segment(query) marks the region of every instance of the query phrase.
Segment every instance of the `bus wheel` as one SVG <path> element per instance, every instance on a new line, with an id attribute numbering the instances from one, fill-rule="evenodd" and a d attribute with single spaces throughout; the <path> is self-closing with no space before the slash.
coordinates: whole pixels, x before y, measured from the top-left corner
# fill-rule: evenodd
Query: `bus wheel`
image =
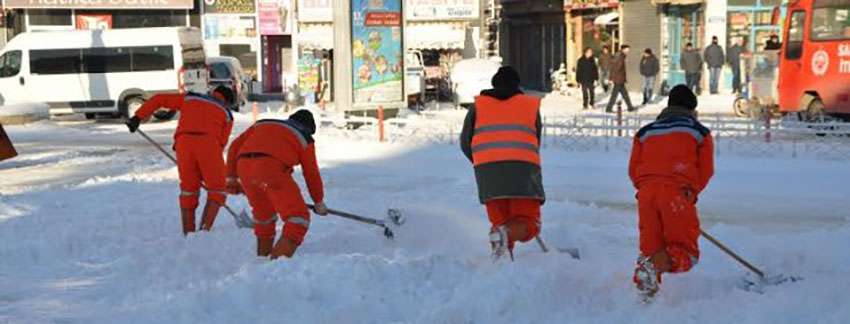
<path id="1" fill-rule="evenodd" d="M 829 117 L 828 117 L 824 111 L 825 107 L 821 99 L 817 98 L 810 102 L 804 115 L 805 120 L 804 121 L 812 123 L 819 123 L 827 121 Z"/>
<path id="2" fill-rule="evenodd" d="M 748 100 L 742 97 L 739 97 L 734 101 L 733 106 L 734 111 L 736 115 L 740 117 L 744 117 L 748 116 Z"/>
<path id="3" fill-rule="evenodd" d="M 154 112 L 153 116 L 158 120 L 162 121 L 166 121 L 170 120 L 176 115 L 176 111 L 171 111 L 163 109 L 155 112 Z"/>
<path id="4" fill-rule="evenodd" d="M 123 105 L 124 109 L 123 114 L 126 119 L 128 119 L 135 116 L 137 110 L 143 105 L 145 101 L 143 97 L 139 96 L 133 96 L 124 99 Z"/>

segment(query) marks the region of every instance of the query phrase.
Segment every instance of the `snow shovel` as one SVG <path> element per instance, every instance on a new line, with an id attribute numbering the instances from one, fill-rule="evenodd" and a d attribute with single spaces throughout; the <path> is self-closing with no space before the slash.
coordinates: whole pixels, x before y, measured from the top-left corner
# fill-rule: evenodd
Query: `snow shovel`
<path id="1" fill-rule="evenodd" d="M 328 209 L 328 213 L 333 215 L 376 226 L 384 228 L 384 236 L 388 239 L 394 239 L 394 233 L 387 224 L 398 226 L 404 225 L 405 219 L 399 210 L 395 209 L 389 209 L 387 219 L 383 220 L 375 219 L 357 215 L 332 209 Z M 306 204 L 310 209 L 315 211 L 315 206 L 311 204 Z"/>
<path id="2" fill-rule="evenodd" d="M 247 214 L 245 210 L 238 214 L 233 210 L 226 204 L 223 204 L 223 206 L 234 219 L 235 223 L 238 228 L 254 228 L 254 223 L 251 217 Z M 177 159 L 173 156 L 160 145 L 157 143 L 144 132 L 140 129 L 135 130 L 144 138 L 149 142 L 176 164 L 177 164 Z M 206 190 L 206 188 L 202 183 L 202 187 Z"/>
<path id="3" fill-rule="evenodd" d="M 557 252 L 569 254 L 573 259 L 580 260 L 580 251 L 576 248 L 556 248 Z M 550 251 L 548 247 L 539 235 L 534 238 L 544 253 L 548 253 Z"/>
<path id="4" fill-rule="evenodd" d="M 769 286 L 782 284 L 786 282 L 795 282 L 803 280 L 803 278 L 799 276 L 788 276 L 781 274 L 769 275 L 753 265 L 744 259 L 720 242 L 711 235 L 700 229 L 701 235 L 708 240 L 728 255 L 737 261 L 757 276 L 754 278 L 750 276 L 742 278 L 741 287 L 745 290 L 763 293 L 765 286 Z"/>

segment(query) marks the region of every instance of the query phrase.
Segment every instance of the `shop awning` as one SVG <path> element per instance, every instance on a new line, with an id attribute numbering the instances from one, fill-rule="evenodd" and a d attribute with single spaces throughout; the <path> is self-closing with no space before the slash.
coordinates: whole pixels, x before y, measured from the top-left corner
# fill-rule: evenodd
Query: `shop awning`
<path id="1" fill-rule="evenodd" d="M 439 23 L 421 23 L 409 24 L 404 31 L 405 35 L 406 47 L 413 49 L 463 49 L 465 42 L 465 23 L 461 22 L 441 22 Z"/>
<path id="2" fill-rule="evenodd" d="M 594 19 L 594 24 L 597 25 L 606 25 L 617 24 L 619 19 L 619 13 L 615 11 L 616 12 L 610 12 L 599 16 Z"/>
<path id="3" fill-rule="evenodd" d="M 297 36 L 298 42 L 302 48 L 311 49 L 332 49 L 334 44 L 334 39 L 333 24 L 302 24 L 299 29 Z"/>
<path id="4" fill-rule="evenodd" d="M 651 0 L 654 5 L 664 4 L 677 5 L 685 5 L 700 4 L 706 1 L 702 0 Z"/>

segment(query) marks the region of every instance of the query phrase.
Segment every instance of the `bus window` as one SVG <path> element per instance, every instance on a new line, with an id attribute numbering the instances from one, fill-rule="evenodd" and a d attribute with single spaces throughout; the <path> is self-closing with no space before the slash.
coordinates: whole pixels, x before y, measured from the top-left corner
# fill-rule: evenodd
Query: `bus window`
<path id="1" fill-rule="evenodd" d="M 3 78 L 15 76 L 20 72 L 21 64 L 21 51 L 16 50 L 5 53 L 0 59 L 0 77 L 4 77 Z"/>
<path id="2" fill-rule="evenodd" d="M 141 71 L 149 71 L 174 70 L 174 63 L 173 50 L 172 46 L 147 46 L 145 47 L 135 47 L 131 48 L 132 66 L 132 71 L 136 72 Z"/>
<path id="3" fill-rule="evenodd" d="M 104 73 L 127 72 L 131 72 L 130 52 L 129 48 L 123 48 L 118 47 L 114 48 L 88 48 L 82 50 L 83 73 Z"/>
<path id="4" fill-rule="evenodd" d="M 817 1 L 814 7 L 810 35 L 811 40 L 816 41 L 846 40 L 850 39 L 850 2 L 845 1 L 841 2 L 837 1 Z"/>
<path id="5" fill-rule="evenodd" d="M 806 11 L 794 11 L 791 17 L 786 43 L 785 58 L 791 60 L 799 59 L 803 53 L 804 30 Z"/>
<path id="6" fill-rule="evenodd" d="M 30 74 L 42 74 L 46 75 L 53 74 L 77 74 L 81 72 L 81 54 L 80 49 L 59 49 L 55 50 L 30 50 L 29 54 L 30 58 Z"/>

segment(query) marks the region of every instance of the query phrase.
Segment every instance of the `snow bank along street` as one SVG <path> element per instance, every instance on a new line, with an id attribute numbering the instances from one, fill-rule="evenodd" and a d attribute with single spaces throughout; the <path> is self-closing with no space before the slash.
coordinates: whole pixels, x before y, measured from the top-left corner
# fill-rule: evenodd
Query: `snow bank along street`
<path id="1" fill-rule="evenodd" d="M 110 122 L 46 121 L 6 128 L 21 155 L 0 166 L 0 323 L 94 322 L 113 323 L 287 322 L 292 323 L 644 323 L 847 323 L 850 319 L 850 200 L 848 160 L 800 158 L 762 158 L 728 154 L 718 156 L 716 177 L 698 202 L 703 228 L 768 272 L 798 274 L 804 281 L 771 287 L 761 294 L 735 288 L 746 270 L 701 238 L 701 261 L 690 274 L 665 276 L 663 290 L 652 305 L 638 304 L 631 278 L 637 253 L 637 230 L 634 192 L 627 175 L 628 151 L 592 149 L 577 152 L 550 145 L 543 150 L 544 181 L 549 199 L 543 207 L 543 236 L 552 247 L 580 247 L 581 261 L 562 254 L 543 255 L 534 243 L 518 247 L 516 262 L 491 263 L 487 241 L 488 224 L 483 207 L 478 202 L 472 170 L 456 145 L 425 141 L 376 142 L 369 128 L 353 133 L 324 126 L 316 137 L 329 207 L 380 218 L 388 208 L 399 208 L 408 222 L 395 230 L 396 240 L 385 240 L 379 229 L 332 216 L 314 218 L 310 232 L 296 259 L 271 262 L 256 259 L 252 231 L 237 229 L 229 215 L 221 212 L 213 232 L 182 237 L 175 197 L 178 192 L 176 167 L 140 137 L 127 133 L 124 125 Z M 141 126 L 160 143 L 170 145 L 175 121 Z M 248 206 L 243 195 L 227 200 L 237 211 Z M 237 116 L 236 135 L 251 123 L 249 115 Z M 450 115 L 443 122 L 445 128 L 460 127 Z"/>

